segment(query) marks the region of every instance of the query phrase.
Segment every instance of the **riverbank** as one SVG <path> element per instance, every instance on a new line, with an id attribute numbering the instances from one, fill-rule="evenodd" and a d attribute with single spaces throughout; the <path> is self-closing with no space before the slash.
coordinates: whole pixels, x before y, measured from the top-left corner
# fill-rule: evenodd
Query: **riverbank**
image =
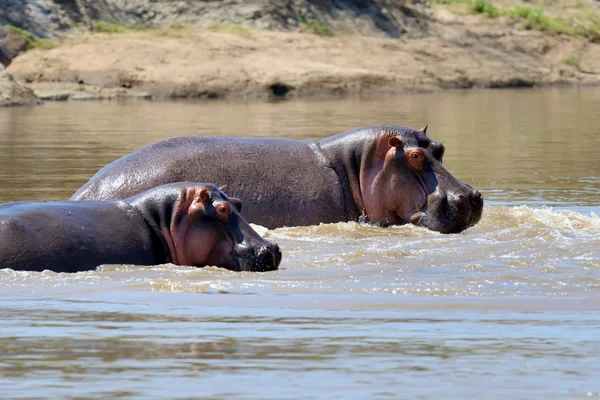
<path id="1" fill-rule="evenodd" d="M 593 37 L 582 37 L 575 32 L 559 33 L 555 30 L 523 25 L 530 20 L 499 13 L 492 18 L 484 12 L 473 13 L 458 4 L 432 4 L 424 34 L 397 38 L 343 34 L 330 36 L 328 32 L 297 32 L 269 31 L 228 24 L 208 28 L 176 27 L 133 30 L 129 29 L 114 29 L 114 33 L 73 32 L 60 40 L 55 48 L 30 50 L 13 60 L 8 71 L 41 98 L 52 100 L 111 98 L 126 96 L 161 98 L 253 98 L 419 92 L 461 88 L 525 87 L 553 85 L 600 85 L 600 43 Z"/>

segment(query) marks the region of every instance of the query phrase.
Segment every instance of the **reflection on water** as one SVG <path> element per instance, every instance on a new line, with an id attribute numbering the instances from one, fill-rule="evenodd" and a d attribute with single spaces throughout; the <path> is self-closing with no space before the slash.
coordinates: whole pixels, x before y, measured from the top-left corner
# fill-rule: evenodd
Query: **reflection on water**
<path id="1" fill-rule="evenodd" d="M 364 313 L 287 311 L 285 317 L 251 310 L 252 315 L 233 317 L 218 309 L 210 317 L 197 310 L 165 310 L 165 306 L 147 307 L 135 314 L 111 311 L 86 312 L 83 304 L 63 304 L 29 313 L 25 322 L 19 312 L 33 304 L 26 302 L 16 307 L 4 331 L 16 337 L 0 342 L 0 352 L 6 356 L 1 370 L 11 384 L 4 393 L 15 399 L 31 390 L 28 378 L 36 377 L 37 384 L 47 386 L 44 395 L 52 398 L 65 393 L 78 398 L 136 397 L 173 398 L 264 398 L 283 399 L 335 397 L 346 398 L 396 398 L 421 392 L 425 386 L 431 398 L 505 398 L 526 397 L 527 393 L 542 397 L 584 396 L 598 385 L 594 376 L 594 367 L 600 360 L 600 340 L 588 337 L 600 322 L 597 313 L 575 318 L 566 313 L 552 313 L 541 319 L 507 313 L 488 313 L 484 317 L 466 312 L 455 318 L 439 312 L 421 314 L 408 311 L 380 316 Z M 36 323 L 23 334 L 19 322 Z M 520 381 L 504 378 L 520 373 Z"/>
<path id="2" fill-rule="evenodd" d="M 13 301 L 3 332 L 10 337 L 0 342 L 0 352 L 5 356 L 0 369 L 9 385 L 2 385 L 9 398 L 25 398 L 24 394 L 33 393 L 31 383 L 44 388 L 43 397 L 55 398 L 67 393 L 74 398 L 264 398 L 283 399 L 312 398 L 395 398 L 426 393 L 431 398 L 549 398 L 582 397 L 599 388 L 594 370 L 600 360 L 600 341 L 596 335 L 600 321 L 597 313 L 579 315 L 550 311 L 541 316 L 508 312 L 461 313 L 404 311 L 400 312 L 313 311 L 246 309 L 239 316 L 239 309 L 213 308 L 209 310 L 181 305 L 191 298 L 179 295 L 180 306 L 160 304 L 130 306 L 135 312 L 121 310 L 122 306 L 75 302 L 65 303 L 49 301 L 40 310 L 36 301 Z"/>
<path id="3" fill-rule="evenodd" d="M 600 91 L 596 88 L 560 89 L 444 92 L 439 94 L 340 100 L 316 99 L 269 103 L 261 102 L 165 102 L 49 103 L 37 108 L 0 109 L 0 201 L 66 199 L 92 175 L 105 164 L 140 147 L 171 136 L 194 135 L 309 138 L 321 138 L 360 126 L 392 124 L 419 128 L 428 122 L 430 136 L 446 145 L 445 165 L 459 178 L 486 192 L 486 199 L 505 203 L 558 205 L 597 205 L 600 201 L 600 163 L 597 151 L 600 141 Z"/>
<path id="4" fill-rule="evenodd" d="M 600 89 L 589 88 L 452 92 L 437 94 L 338 100 L 315 99 L 284 102 L 164 102 L 50 103 L 38 108 L 0 109 L 0 201 L 65 199 L 103 165 L 142 146 L 169 136 L 188 135 L 322 137 L 364 125 L 399 124 L 418 128 L 428 122 L 430 135 L 446 144 L 445 166 L 462 180 L 481 190 L 487 200 L 481 223 L 461 234 L 445 235 L 409 225 L 384 229 L 352 222 L 270 230 L 257 226 L 259 232 L 280 245 L 285 255 L 280 270 L 272 273 L 236 273 L 216 268 L 107 266 L 77 274 L 0 271 L 0 381 L 3 398 L 394 398 L 574 398 L 600 395 L 596 371 L 600 362 L 600 192 Z"/>

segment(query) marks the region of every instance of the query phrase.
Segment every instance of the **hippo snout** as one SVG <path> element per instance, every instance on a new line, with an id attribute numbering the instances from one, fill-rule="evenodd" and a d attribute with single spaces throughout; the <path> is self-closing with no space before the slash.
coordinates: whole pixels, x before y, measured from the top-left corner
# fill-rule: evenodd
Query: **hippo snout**
<path id="1" fill-rule="evenodd" d="M 447 192 L 442 190 L 438 187 L 428 198 L 428 203 L 426 211 L 415 214 L 411 219 L 412 223 L 443 233 L 458 233 L 478 223 L 481 219 L 483 208 L 483 196 L 479 191 L 472 189 L 469 185 L 464 186 Z"/>
<path id="2" fill-rule="evenodd" d="M 441 232 L 446 233 L 458 233 L 476 224 L 481 219 L 483 207 L 483 196 L 479 191 L 473 190 L 470 186 L 466 185 L 461 191 L 447 193 L 445 201 L 442 202 L 441 210 L 446 218 L 441 220 L 442 226 Z"/>
<path id="3" fill-rule="evenodd" d="M 236 247 L 236 251 L 239 261 L 240 271 L 244 271 L 263 272 L 276 270 L 281 262 L 282 256 L 281 250 L 277 244 L 268 244 L 255 247 L 242 244 Z"/>
<path id="4" fill-rule="evenodd" d="M 273 270 L 277 269 L 281 261 L 282 254 L 278 245 L 276 244 L 270 244 L 260 248 L 257 255 L 257 261 L 259 265 L 264 265 L 266 270 Z"/>

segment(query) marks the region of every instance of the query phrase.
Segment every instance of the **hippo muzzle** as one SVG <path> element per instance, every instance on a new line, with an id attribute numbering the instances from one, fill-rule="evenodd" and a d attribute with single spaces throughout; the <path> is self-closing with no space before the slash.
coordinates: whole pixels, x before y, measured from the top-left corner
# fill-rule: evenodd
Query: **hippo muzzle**
<path id="1" fill-rule="evenodd" d="M 468 194 L 447 194 L 437 191 L 428 197 L 428 203 L 424 210 L 413 215 L 410 222 L 416 225 L 425 227 L 429 229 L 443 233 L 458 233 L 478 223 L 481 219 L 483 207 L 483 197 L 479 191 L 475 190 Z"/>
<path id="2" fill-rule="evenodd" d="M 459 181 L 438 163 L 433 163 L 432 173 L 435 189 L 428 195 L 426 204 L 421 211 L 414 214 L 409 221 L 413 224 L 443 233 L 458 233 L 478 223 L 481 219 L 483 208 L 483 197 L 481 193 L 470 186 Z"/>
<path id="3" fill-rule="evenodd" d="M 237 210 L 234 210 L 237 229 L 234 233 L 235 239 L 235 244 L 232 252 L 230 256 L 230 265 L 228 269 L 239 271 L 264 272 L 277 270 L 282 258 L 282 253 L 278 245 L 270 242 L 259 235 L 239 214 Z"/>
<path id="4" fill-rule="evenodd" d="M 277 270 L 282 258 L 282 254 L 277 244 L 273 244 L 266 242 L 266 244 L 259 246 L 249 246 L 246 242 L 235 246 L 235 257 L 237 261 L 235 270 L 242 271 L 264 272 Z"/>

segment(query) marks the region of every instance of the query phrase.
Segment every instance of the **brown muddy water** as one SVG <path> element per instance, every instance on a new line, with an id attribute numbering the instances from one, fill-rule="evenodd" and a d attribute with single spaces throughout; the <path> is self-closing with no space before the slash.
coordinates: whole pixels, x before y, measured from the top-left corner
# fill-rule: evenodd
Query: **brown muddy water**
<path id="1" fill-rule="evenodd" d="M 430 136 L 446 145 L 445 165 L 454 175 L 482 191 L 487 201 L 481 223 L 461 234 L 444 235 L 411 226 L 385 228 L 349 223 L 272 230 L 256 228 L 281 246 L 285 255 L 279 271 L 270 273 L 235 273 L 215 268 L 102 266 L 95 271 L 73 274 L 0 271 L 0 398 L 212 398 L 216 399 L 411 398 L 600 398 L 600 89 L 596 88 L 478 91 L 340 100 L 319 99 L 278 102 L 133 102 L 49 103 L 37 108 L 0 109 L 0 201 L 66 199 L 103 165 L 142 146 L 170 136 L 203 135 L 319 138 L 360 126 L 394 124 L 419 128 L 428 122 Z"/>

